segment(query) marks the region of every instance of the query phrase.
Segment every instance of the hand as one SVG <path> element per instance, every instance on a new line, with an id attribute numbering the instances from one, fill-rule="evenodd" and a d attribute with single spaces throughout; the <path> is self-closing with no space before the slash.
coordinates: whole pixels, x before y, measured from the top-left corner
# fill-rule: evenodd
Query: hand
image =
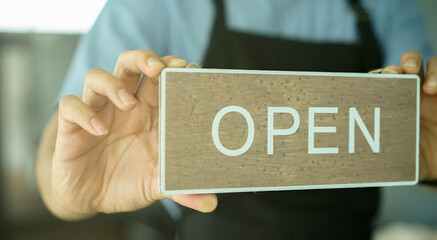
<path id="1" fill-rule="evenodd" d="M 418 74 L 421 79 L 420 114 L 420 151 L 419 155 L 420 161 L 420 171 L 419 180 L 437 180 L 437 57 L 432 57 L 427 64 L 427 71 L 424 75 L 423 62 L 422 56 L 416 52 L 405 52 L 401 58 L 401 67 L 393 65 L 386 67 L 383 71 L 383 73 L 388 73 L 393 71 L 397 73 Z"/>
<path id="2" fill-rule="evenodd" d="M 112 75 L 100 69 L 94 69 L 88 72 L 85 82 L 82 99 L 70 95 L 62 98 L 59 104 L 58 129 L 54 156 L 52 164 L 52 182 L 55 198 L 63 208 L 76 213 L 89 214 L 100 212 L 110 213 L 115 212 L 133 211 L 147 206 L 159 199 L 168 197 L 181 204 L 199 211 L 208 212 L 213 211 L 217 205 L 217 198 L 214 194 L 194 195 L 179 195 L 167 196 L 161 193 L 158 187 L 158 160 L 159 82 L 157 77 L 165 67 L 185 67 L 188 62 L 173 56 L 166 56 L 160 59 L 154 52 L 143 50 L 122 52 Z"/>

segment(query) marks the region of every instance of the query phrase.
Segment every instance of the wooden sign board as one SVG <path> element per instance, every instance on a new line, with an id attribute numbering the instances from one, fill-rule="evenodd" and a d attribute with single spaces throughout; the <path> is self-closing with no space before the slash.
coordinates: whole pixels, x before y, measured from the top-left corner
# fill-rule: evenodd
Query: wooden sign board
<path id="1" fill-rule="evenodd" d="M 168 194 L 180 194 L 311 189 L 382 186 L 417 184 L 418 174 L 419 108 L 420 79 L 415 75 L 402 75 L 307 72 L 264 71 L 209 69 L 168 69 L 162 72 L 160 82 L 160 187 L 162 192 Z"/>

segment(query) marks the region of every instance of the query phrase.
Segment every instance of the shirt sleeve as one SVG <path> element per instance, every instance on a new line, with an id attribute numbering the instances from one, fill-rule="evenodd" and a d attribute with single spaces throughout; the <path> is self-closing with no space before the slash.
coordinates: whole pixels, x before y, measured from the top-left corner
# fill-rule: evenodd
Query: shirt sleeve
<path id="1" fill-rule="evenodd" d="M 425 62 L 427 62 L 430 57 L 434 55 L 434 53 L 427 35 L 425 20 L 421 11 L 415 2 L 411 0 L 388 0 L 384 1 L 376 0 L 364 2 L 370 8 L 373 22 L 377 37 L 380 43 L 382 52 L 384 57 L 384 66 L 393 65 L 400 65 L 400 59 L 403 53 L 410 51 L 416 51 L 422 54 Z"/>
<path id="2" fill-rule="evenodd" d="M 58 96 L 58 100 L 65 95 L 72 94 L 77 96 L 81 96 L 86 73 L 93 68 L 100 68 L 112 73 L 114 67 L 120 53 L 126 50 L 141 49 L 152 50 L 161 56 L 166 54 L 168 50 L 167 42 L 168 34 L 165 30 L 168 23 L 168 19 L 165 9 L 166 1 L 144 0 L 109 0 L 104 7 L 91 30 L 80 38 L 76 51 L 67 73 L 62 87 Z"/>

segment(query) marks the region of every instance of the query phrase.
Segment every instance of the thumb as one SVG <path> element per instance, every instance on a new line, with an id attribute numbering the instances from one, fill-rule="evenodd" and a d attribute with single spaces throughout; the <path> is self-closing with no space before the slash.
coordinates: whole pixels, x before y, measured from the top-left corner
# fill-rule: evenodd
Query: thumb
<path id="1" fill-rule="evenodd" d="M 202 212 L 206 213 L 211 212 L 215 210 L 218 204 L 217 196 L 214 194 L 192 194 L 190 195 L 174 195 L 170 196 L 171 199 L 180 204 L 186 207 Z"/>

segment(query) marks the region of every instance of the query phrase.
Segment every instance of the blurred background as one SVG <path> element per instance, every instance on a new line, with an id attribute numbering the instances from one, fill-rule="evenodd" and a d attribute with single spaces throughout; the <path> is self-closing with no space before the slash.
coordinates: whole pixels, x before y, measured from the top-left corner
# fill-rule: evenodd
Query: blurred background
<path id="1" fill-rule="evenodd" d="M 57 95 L 81 34 L 86 33 L 92 25 L 106 1 L 102 0 L 77 0 L 73 1 L 59 0 L 16 0 L 12 1 L 0 0 L 0 164 L 0 239 L 142 239 L 146 236 L 147 228 L 141 221 L 139 214 L 128 215 L 124 214 L 102 215 L 92 219 L 80 222 L 63 222 L 52 216 L 43 205 L 38 192 L 34 176 L 34 161 L 36 150 L 43 127 L 54 110 Z M 376 222 L 377 230 L 373 239 L 437 239 L 437 191 L 433 192 L 426 190 L 419 186 L 384 188 L 380 214 Z M 427 21 L 429 36 L 435 50 L 437 50 L 437 0 L 416 0 L 422 9 Z"/>

